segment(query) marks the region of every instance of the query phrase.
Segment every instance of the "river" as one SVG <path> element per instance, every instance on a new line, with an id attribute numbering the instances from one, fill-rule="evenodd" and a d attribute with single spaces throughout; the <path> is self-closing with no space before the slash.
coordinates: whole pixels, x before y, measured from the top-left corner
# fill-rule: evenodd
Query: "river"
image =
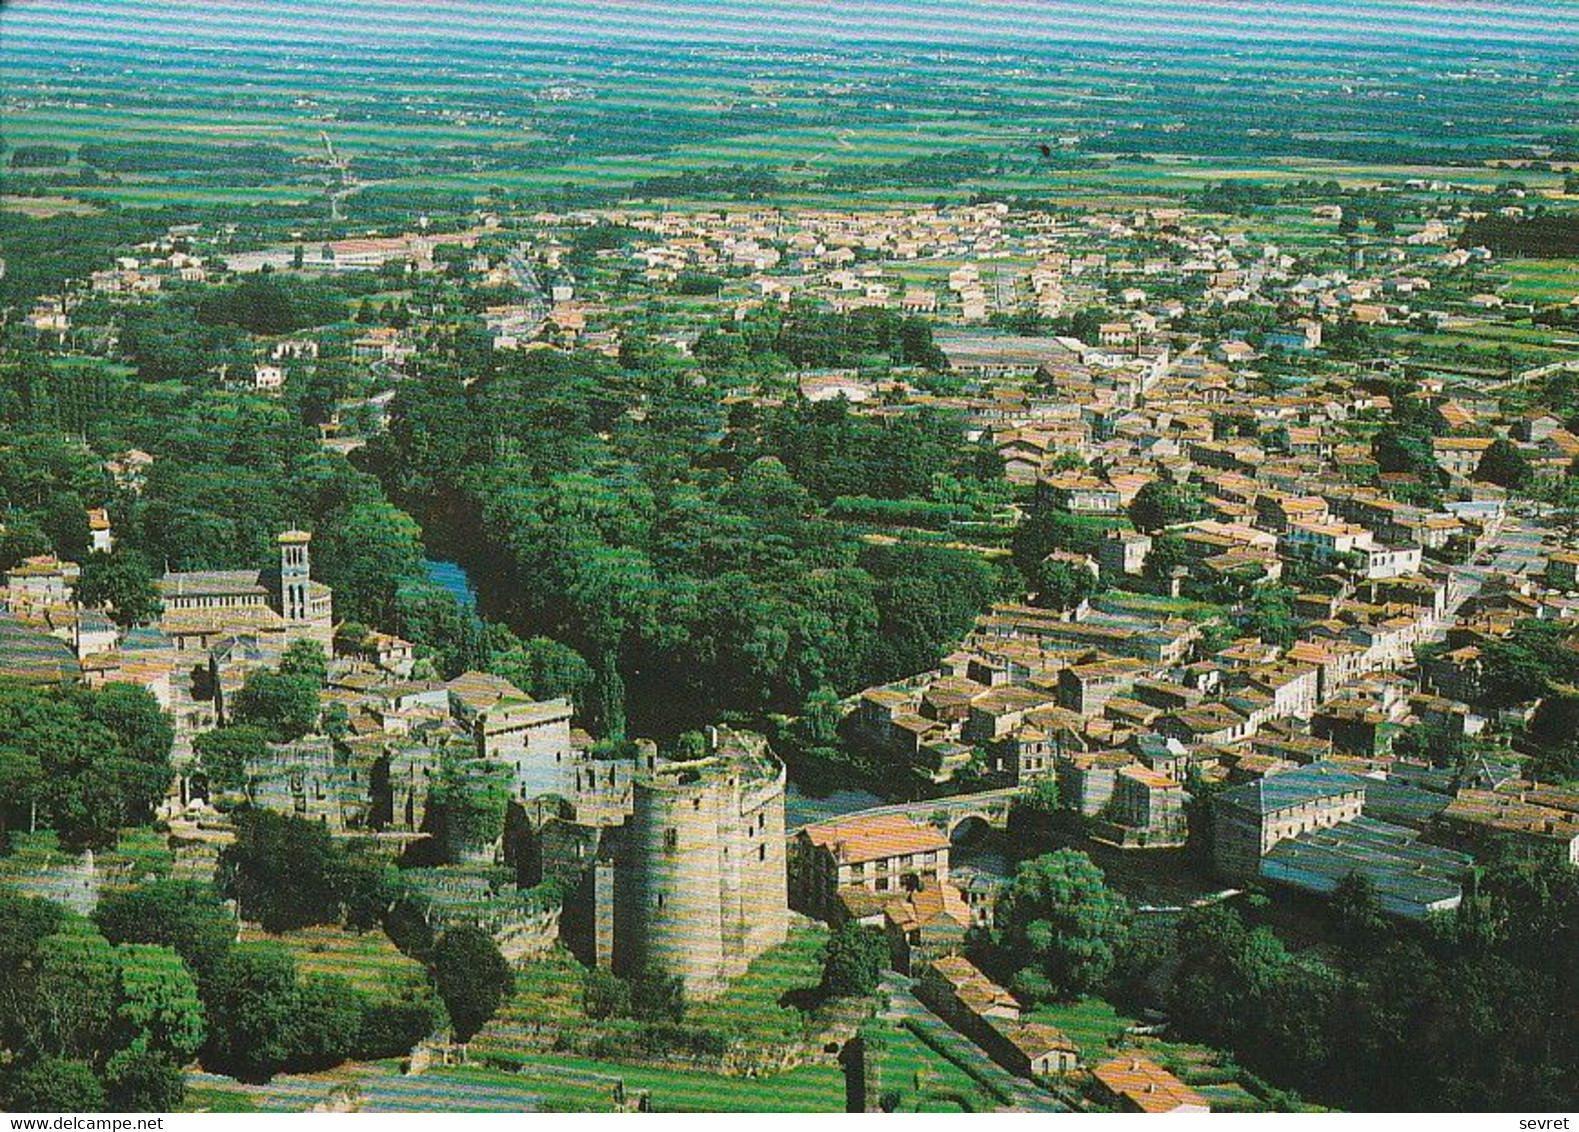
<path id="1" fill-rule="evenodd" d="M 859 789 L 840 789 L 821 796 L 809 794 L 792 781 L 787 784 L 785 803 L 785 825 L 787 830 L 793 831 L 803 826 L 828 820 L 890 803 L 870 791 Z"/>
<path id="2" fill-rule="evenodd" d="M 442 560 L 424 559 L 424 565 L 430 581 L 453 594 L 465 608 L 472 609 L 476 607 L 476 592 L 464 568 L 456 562 Z"/>

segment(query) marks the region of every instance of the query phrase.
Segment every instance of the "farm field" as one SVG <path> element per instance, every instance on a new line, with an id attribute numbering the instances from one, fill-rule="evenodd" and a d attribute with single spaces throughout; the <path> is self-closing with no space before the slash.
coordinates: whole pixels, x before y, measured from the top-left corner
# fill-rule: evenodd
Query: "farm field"
<path id="1" fill-rule="evenodd" d="M 91 215 L 99 210 L 86 200 L 57 196 L 24 197 L 20 196 L 2 196 L 0 200 L 0 212 L 8 212 L 35 218 L 43 218 L 60 215 Z"/>
<path id="2" fill-rule="evenodd" d="M 820 1061 L 783 1072 L 746 1077 L 556 1053 L 549 1031 L 595 1027 L 581 1009 L 581 967 L 564 951 L 518 966 L 517 993 L 501 1013 L 467 1048 L 468 1064 L 437 1067 L 416 1076 L 402 1076 L 395 1062 L 350 1063 L 325 1073 L 281 1075 L 262 1087 L 201 1073 L 190 1076 L 188 1108 L 221 1111 L 296 1111 L 329 1101 L 333 1095 L 356 1096 L 360 1111 L 409 1111 L 413 1105 L 464 1111 L 612 1111 L 623 1091 L 647 1090 L 654 1111 L 844 1111 L 846 1082 L 839 1066 Z M 785 945 L 762 956 L 725 994 L 688 1012 L 687 1024 L 713 1029 L 747 1045 L 766 1049 L 797 1041 L 804 1030 L 800 1011 L 780 1005 L 783 996 L 816 985 L 825 931 L 802 927 Z M 338 976 L 373 994 L 421 974 L 421 965 L 399 953 L 380 932 L 357 934 L 330 928 L 313 928 L 276 935 L 246 930 L 243 942 L 270 941 L 289 951 L 301 973 Z"/>
<path id="3" fill-rule="evenodd" d="M 874 1030 L 877 1049 L 869 1049 L 868 1057 L 879 1075 L 881 1093 L 897 1100 L 895 1111 L 903 1112 L 939 1112 L 990 1111 L 997 1103 L 974 1079 L 903 1026 L 893 1025 Z"/>
<path id="4" fill-rule="evenodd" d="M 187 1111 L 299 1113 L 320 1106 L 354 1102 L 360 1112 L 401 1112 L 437 1108 L 460 1112 L 531 1112 L 542 1108 L 542 1097 L 527 1081 L 513 1075 L 461 1067 L 446 1068 L 415 1076 L 402 1076 L 398 1064 L 382 1063 L 348 1063 L 326 1073 L 277 1076 L 264 1085 L 252 1085 L 205 1073 L 189 1073 L 187 1099 L 184 1107 Z"/>
<path id="5" fill-rule="evenodd" d="M 1230 54 L 1121 53 L 1008 60 L 950 51 L 923 59 L 876 52 L 829 59 L 785 52 L 768 75 L 731 51 L 698 49 L 672 58 L 633 49 L 609 59 L 579 49 L 439 52 L 417 78 L 400 50 L 302 57 L 289 64 L 255 49 L 213 57 L 199 49 L 127 59 L 115 70 L 85 48 L 81 63 L 64 74 L 23 44 L 11 50 L 5 145 L 63 147 L 65 181 L 113 148 L 252 147 L 274 154 L 269 171 L 231 179 L 188 152 L 162 168 L 159 154 L 111 155 L 111 176 L 51 198 L 152 207 L 173 203 L 293 204 L 312 200 L 320 190 L 329 147 L 348 162 L 357 185 L 469 195 L 582 191 L 617 194 L 646 178 L 737 166 L 771 170 L 782 180 L 773 200 L 886 207 L 976 193 L 1032 193 L 1065 203 L 1105 204 L 1176 196 L 1218 181 L 1336 180 L 1346 188 L 1419 177 L 1484 190 L 1509 177 L 1520 135 L 1499 106 L 1561 119 L 1568 93 L 1514 75 L 1482 88 L 1477 101 L 1421 72 L 1379 66 L 1368 57 L 1292 52 L 1271 72 Z M 993 169 L 932 183 L 843 184 L 823 192 L 814 183 L 834 171 L 879 170 L 958 151 L 983 154 Z M 1419 106 L 1391 116 L 1356 113 L 1335 93 L 1346 85 L 1419 90 Z M 1267 102 L 1287 109 L 1284 145 L 1246 144 L 1229 123 L 1259 115 Z M 1233 84 L 1214 104 L 1227 118 L 1196 118 L 1185 95 L 1205 84 Z M 1521 163 L 1516 175 L 1536 193 L 1560 190 L 1560 175 Z M 1420 122 L 1451 115 L 1452 126 L 1429 135 Z M 1050 166 L 1035 151 L 1050 138 L 1060 142 Z M 479 94 L 478 74 L 495 79 L 497 93 Z M 1346 147 L 1368 153 L 1361 161 L 1340 155 Z"/>
<path id="6" fill-rule="evenodd" d="M 1504 293 L 1509 300 L 1539 303 L 1555 303 L 1570 302 L 1579 296 L 1579 273 L 1575 272 L 1573 261 L 1562 260 L 1517 259 L 1506 262 L 1501 266 L 1509 281 Z"/>
<path id="7" fill-rule="evenodd" d="M 838 1066 L 814 1065 L 767 1077 L 748 1078 L 629 1065 L 548 1054 L 527 1059 L 511 1070 L 474 1066 L 450 1066 L 407 1077 L 392 1063 L 349 1063 L 322 1074 L 277 1076 L 266 1085 L 250 1085 L 204 1073 L 189 1074 L 187 1110 L 298 1112 L 342 1098 L 353 1098 L 361 1112 L 391 1112 L 440 1109 L 459 1112 L 614 1111 L 619 1096 L 646 1090 L 653 1112 L 844 1112 L 845 1080 Z"/>

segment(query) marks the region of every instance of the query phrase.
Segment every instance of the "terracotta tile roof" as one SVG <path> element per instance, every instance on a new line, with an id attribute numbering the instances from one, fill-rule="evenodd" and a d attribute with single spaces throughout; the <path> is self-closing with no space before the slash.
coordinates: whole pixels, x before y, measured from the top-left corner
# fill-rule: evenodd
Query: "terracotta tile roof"
<path id="1" fill-rule="evenodd" d="M 930 825 L 919 823 L 902 814 L 884 814 L 857 820 L 832 822 L 807 827 L 804 832 L 814 844 L 828 849 L 840 863 L 850 864 L 948 849 L 949 843 L 947 836 Z"/>
<path id="2" fill-rule="evenodd" d="M 932 970 L 950 984 L 959 1000 L 974 1012 L 979 1014 L 994 1007 L 1018 1012 L 1019 1004 L 1012 994 L 989 978 L 967 959 L 959 956 L 945 956 L 930 961 Z"/>
<path id="3" fill-rule="evenodd" d="M 492 674 L 478 671 L 468 671 L 448 682 L 447 687 L 451 694 L 472 710 L 485 710 L 504 698 L 531 701 L 527 696 L 507 680 Z"/>
<path id="4" fill-rule="evenodd" d="M 1129 779 L 1152 789 L 1182 788 L 1175 780 L 1164 774 L 1139 764 L 1120 768 L 1118 773 Z"/>
<path id="5" fill-rule="evenodd" d="M 1096 1067 L 1092 1074 L 1108 1091 L 1147 1113 L 1166 1113 L 1189 1107 L 1209 1112 L 1208 1101 L 1165 1069 L 1149 1059 L 1133 1057 L 1112 1060 Z"/>
<path id="6" fill-rule="evenodd" d="M 81 676 L 82 669 L 75 655 L 69 647 L 58 639 L 24 625 L 11 615 L 0 613 L 0 676 L 32 683 L 49 683 L 74 680 Z"/>
<path id="7" fill-rule="evenodd" d="M 946 917 L 963 928 L 968 928 L 971 922 L 970 909 L 959 892 L 952 884 L 925 884 L 917 890 L 890 901 L 884 907 L 884 916 L 901 929 L 907 931 L 917 929 Z"/>
<path id="8" fill-rule="evenodd" d="M 1067 1052 L 1078 1054 L 1078 1046 L 1066 1035 L 1056 1028 L 1042 1023 L 1031 1022 L 997 1023 L 994 1028 L 1022 1054 L 1033 1060 L 1052 1052 Z"/>

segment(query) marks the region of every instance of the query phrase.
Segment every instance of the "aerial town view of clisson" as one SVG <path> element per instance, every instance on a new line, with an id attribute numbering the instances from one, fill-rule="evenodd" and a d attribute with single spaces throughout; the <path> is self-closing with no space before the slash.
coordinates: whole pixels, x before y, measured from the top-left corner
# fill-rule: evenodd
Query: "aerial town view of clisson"
<path id="1" fill-rule="evenodd" d="M 777 1113 L 1138 1115 L 1524 1114 L 1558 1130 L 1579 1106 L 1579 5 L 1541 0 L 1023 0 L 435 0 L 16 0 L 0 7 L 0 1112 L 165 1115 L 114 1129 L 201 1130 L 249 1114 Z"/>

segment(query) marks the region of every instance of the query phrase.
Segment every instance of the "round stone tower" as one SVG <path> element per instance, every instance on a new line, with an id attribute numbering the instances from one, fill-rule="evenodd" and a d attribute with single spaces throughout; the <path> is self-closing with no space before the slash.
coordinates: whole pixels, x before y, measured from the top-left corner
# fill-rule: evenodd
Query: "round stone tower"
<path id="1" fill-rule="evenodd" d="M 785 769 L 760 736 L 710 728 L 708 756 L 675 764 L 649 760 L 632 783 L 632 812 L 622 831 L 613 877 L 613 968 L 628 976 L 649 965 L 681 979 L 688 999 L 704 999 L 720 991 L 762 952 L 786 940 L 788 923 L 784 841 Z"/>
<path id="2" fill-rule="evenodd" d="M 725 979 L 722 852 L 719 833 L 723 808 L 728 799 L 727 776 L 705 759 L 692 763 L 673 764 L 633 784 L 633 812 L 626 824 L 617 879 L 614 966 L 628 976 L 650 965 L 682 979 L 688 998 L 703 998 L 718 990 Z"/>

